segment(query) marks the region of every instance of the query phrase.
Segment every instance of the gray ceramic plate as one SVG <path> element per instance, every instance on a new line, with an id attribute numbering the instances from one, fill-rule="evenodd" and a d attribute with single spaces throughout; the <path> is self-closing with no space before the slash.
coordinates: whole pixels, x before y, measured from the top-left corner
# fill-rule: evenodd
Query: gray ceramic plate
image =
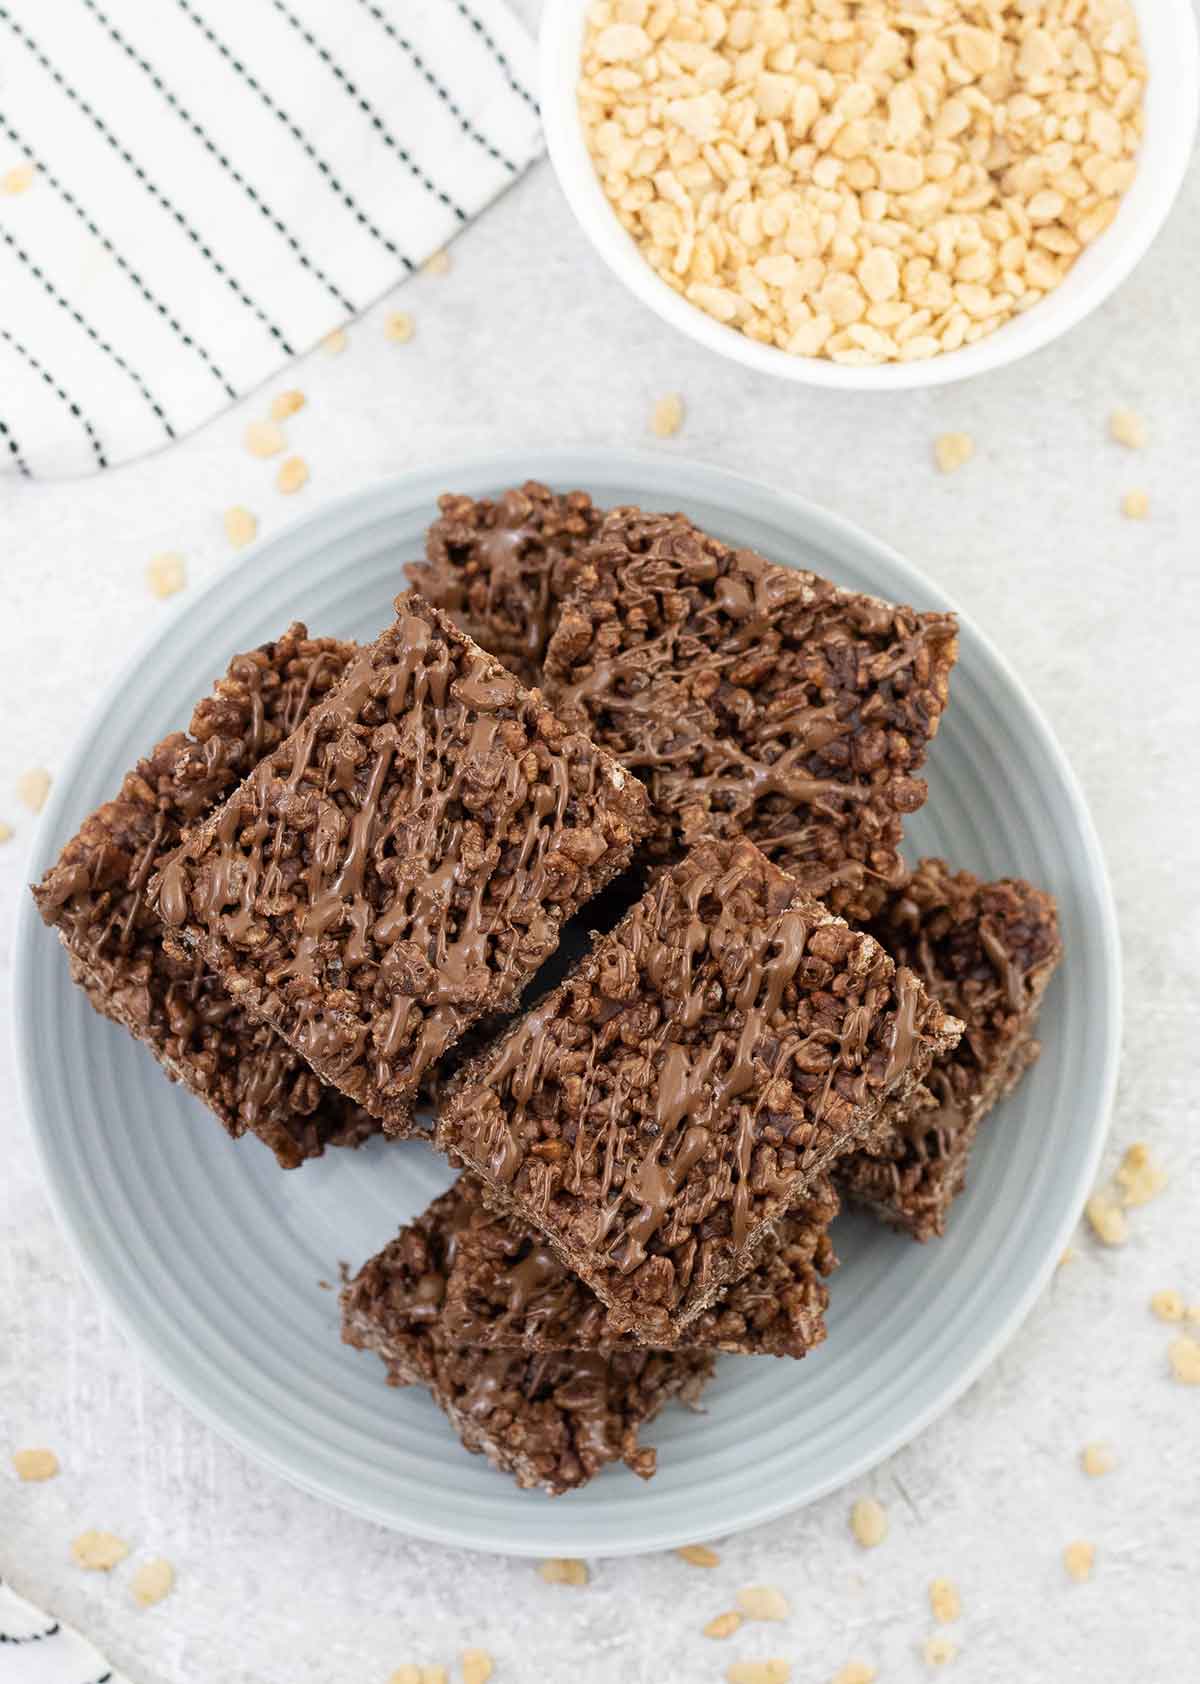
<path id="1" fill-rule="evenodd" d="M 1093 1177 L 1108 1114 L 1118 1050 L 1119 962 L 1113 909 L 1099 849 L 1080 792 L 1044 721 L 999 656 L 965 623 L 952 701 L 932 756 L 929 805 L 911 823 L 910 846 L 988 875 L 1022 873 L 1059 896 L 1068 957 L 1046 1000 L 1042 1060 L 986 1130 L 946 1240 L 921 1248 L 856 1217 L 841 1220 L 827 1344 L 803 1362 L 723 1358 L 702 1415 L 671 1408 L 648 1435 L 659 1448 L 659 1473 L 647 1486 L 620 1468 L 564 1499 L 523 1492 L 463 1450 L 425 1394 L 387 1389 L 379 1362 L 340 1344 L 336 1296 L 317 1283 L 337 1281 L 339 1259 L 357 1266 L 449 1181 L 446 1166 L 419 1143 L 337 1154 L 286 1174 L 254 1140 L 234 1145 L 128 1036 L 97 1017 L 70 982 L 60 946 L 24 905 L 17 949 L 18 1061 L 26 1104 L 55 1204 L 93 1282 L 138 1347 L 194 1411 L 250 1454 L 307 1490 L 387 1525 L 457 1545 L 528 1554 L 603 1555 L 657 1549 L 754 1525 L 836 1488 L 909 1440 L 966 1388 L 1016 1328 L 1053 1268 Z M 403 558 L 418 553 L 441 488 L 487 494 L 529 476 L 590 490 L 600 502 L 681 508 L 722 537 L 816 569 L 842 583 L 928 608 L 953 605 L 890 550 L 829 513 L 724 472 L 663 457 L 580 451 L 506 456 L 446 465 L 337 502 L 245 555 L 209 590 L 186 602 L 101 701 L 43 816 L 37 872 L 150 743 L 185 719 L 232 652 L 270 638 L 295 616 L 318 632 L 367 638 L 387 621 Z"/>

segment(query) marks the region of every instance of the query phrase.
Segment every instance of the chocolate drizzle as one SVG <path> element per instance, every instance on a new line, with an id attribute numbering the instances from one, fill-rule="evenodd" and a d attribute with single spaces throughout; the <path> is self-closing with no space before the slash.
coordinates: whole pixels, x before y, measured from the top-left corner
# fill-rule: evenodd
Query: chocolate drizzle
<path id="1" fill-rule="evenodd" d="M 437 1122 L 438 1145 L 464 1158 L 492 1187 L 498 1202 L 542 1231 L 557 1252 L 642 1339 L 671 1340 L 747 1262 L 747 1251 L 834 1154 L 868 1133 L 883 1103 L 903 1102 L 938 1051 L 958 1033 L 911 973 L 901 980 L 874 940 L 850 931 L 745 842 L 701 844 L 667 872 L 565 982 L 453 1081 Z"/>
<path id="2" fill-rule="evenodd" d="M 353 646 L 330 639 L 310 639 L 302 625 L 294 625 L 278 641 L 234 657 L 226 674 L 195 708 L 189 731 L 170 734 L 125 778 L 120 794 L 89 817 L 33 892 L 43 919 L 56 928 L 70 956 L 72 973 L 95 1007 L 142 1040 L 168 1071 L 213 1109 L 231 1135 L 255 1132 L 287 1168 L 332 1144 L 356 1144 L 376 1128 L 365 1113 L 338 1094 L 322 1088 L 306 1064 L 265 1025 L 254 1021 L 197 960 L 163 938 L 162 924 L 148 897 L 148 884 L 189 827 L 204 819 L 265 754 L 274 749 L 337 680 L 352 656 Z"/>
<path id="3" fill-rule="evenodd" d="M 942 860 L 922 860 L 903 889 L 892 896 L 870 928 L 901 965 L 912 965 L 928 991 L 967 1026 L 957 1047 L 942 1054 L 896 1129 L 868 1149 L 851 1154 L 837 1167 L 838 1184 L 854 1199 L 871 1207 L 886 1221 L 922 1240 L 943 1232 L 949 1207 L 964 1185 L 969 1151 L 979 1124 L 1038 1054 L 1033 1032 L 1041 998 L 1062 952 L 1053 898 L 1016 878 L 986 884 L 967 872 L 951 873 Z"/>
<path id="4" fill-rule="evenodd" d="M 571 588 L 579 554 L 599 526 L 601 515 L 584 492 L 557 494 L 535 481 L 504 492 L 495 502 L 448 493 L 439 500 L 440 514 L 427 535 L 427 560 L 407 563 L 408 580 L 431 602 L 445 610 L 480 647 L 502 659 L 525 683 L 539 684 L 541 663 L 563 599 Z"/>
<path id="5" fill-rule="evenodd" d="M 392 1242 L 370 1266 L 387 1285 L 376 1319 L 393 1328 L 413 1323 L 431 1327 L 446 1342 L 480 1348 L 612 1350 L 635 1345 L 631 1335 L 615 1332 L 600 1301 L 529 1228 L 485 1206 L 478 1184 L 466 1175 Z M 752 1270 L 685 1330 L 689 1348 L 716 1348 L 748 1354 L 802 1356 L 825 1337 L 823 1314 L 829 1296 L 823 1279 L 837 1263 L 827 1231 L 839 1204 L 828 1179 L 820 1176 L 811 1191 L 756 1248 Z"/>
<path id="6" fill-rule="evenodd" d="M 483 1013 L 507 1008 L 555 947 L 562 922 L 624 866 L 645 822 L 645 798 L 637 784 L 582 738 L 565 732 L 540 701 L 419 598 L 398 598 L 396 625 L 351 661 L 338 685 L 163 870 L 157 891 L 163 916 L 323 1075 L 388 1123 L 407 1124 L 411 1098 L 422 1077 Z"/>
<path id="7" fill-rule="evenodd" d="M 467 1224 L 448 1194 L 363 1267 L 342 1293 L 344 1341 L 380 1355 L 394 1384 L 426 1384 L 469 1450 L 480 1452 L 524 1487 L 538 1486 L 555 1494 L 583 1485 L 610 1462 L 622 1461 L 643 1478 L 654 1473 L 654 1451 L 638 1444 L 638 1431 L 671 1397 L 693 1402 L 712 1373 L 712 1356 L 704 1351 L 655 1352 L 629 1347 L 555 1353 L 506 1348 L 481 1349 L 458 1343 L 448 1335 L 440 1305 L 457 1233 Z"/>
<path id="8" fill-rule="evenodd" d="M 898 852 L 903 816 L 923 803 L 926 787 L 915 777 L 946 702 L 957 637 L 952 615 L 924 614 L 844 591 L 811 573 L 772 564 L 752 552 L 731 550 L 678 516 L 651 516 L 619 509 L 606 518 L 546 652 L 546 689 L 565 720 L 588 733 L 646 781 L 661 822 L 653 845 L 663 858 L 705 835 L 748 835 L 809 890 L 850 915 L 864 917 L 905 874 Z"/>

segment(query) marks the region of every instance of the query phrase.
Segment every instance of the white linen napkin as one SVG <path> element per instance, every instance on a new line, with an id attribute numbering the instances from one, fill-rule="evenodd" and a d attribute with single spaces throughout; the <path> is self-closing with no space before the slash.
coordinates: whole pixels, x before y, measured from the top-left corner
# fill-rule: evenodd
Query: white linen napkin
<path id="1" fill-rule="evenodd" d="M 541 147 L 530 36 L 500 0 L 49 0 L 0 0 L 0 471 L 52 476 L 84 474 L 147 453 L 190 431 L 263 381 L 412 272 L 522 172 Z"/>
<path id="2" fill-rule="evenodd" d="M 123 1676 L 110 1667 L 96 1648 L 73 1629 L 36 1608 L 0 1581 L 0 1679 L 5 1684 L 127 1684 Z"/>

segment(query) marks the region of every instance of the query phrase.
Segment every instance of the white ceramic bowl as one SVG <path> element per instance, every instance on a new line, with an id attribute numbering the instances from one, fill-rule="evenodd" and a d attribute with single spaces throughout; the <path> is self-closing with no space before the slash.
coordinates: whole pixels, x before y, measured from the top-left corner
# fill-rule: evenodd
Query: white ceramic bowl
<path id="1" fill-rule="evenodd" d="M 540 104 L 549 153 L 569 205 L 598 252 L 632 292 L 666 321 L 706 347 L 753 369 L 799 383 L 836 388 L 884 391 L 947 383 L 1009 364 L 1057 338 L 1095 309 L 1128 275 L 1157 234 L 1181 185 L 1192 151 L 1198 109 L 1198 43 L 1192 0 L 1134 0 L 1149 77 L 1145 103 L 1146 128 L 1136 177 L 1109 229 L 1080 257 L 1062 284 L 1026 314 L 1013 318 L 979 343 L 923 361 L 854 368 L 818 358 L 798 357 L 759 343 L 720 323 L 672 291 L 646 263 L 608 204 L 584 142 L 576 95 L 588 0 L 546 0 L 540 38 Z"/>

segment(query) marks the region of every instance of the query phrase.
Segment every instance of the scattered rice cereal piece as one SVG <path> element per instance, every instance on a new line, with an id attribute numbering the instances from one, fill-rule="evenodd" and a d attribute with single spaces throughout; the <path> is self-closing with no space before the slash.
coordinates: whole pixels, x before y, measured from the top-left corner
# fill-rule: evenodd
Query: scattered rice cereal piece
<path id="1" fill-rule="evenodd" d="M 420 1675 L 421 1684 L 448 1684 L 448 1671 L 445 1666 L 438 1664 L 423 1666 Z"/>
<path id="2" fill-rule="evenodd" d="M 720 1563 L 720 1556 L 708 1546 L 700 1544 L 692 1544 L 678 1547 L 675 1553 L 691 1565 L 703 1568 L 716 1568 Z"/>
<path id="3" fill-rule="evenodd" d="M 242 506 L 233 506 L 225 511 L 223 518 L 224 531 L 228 540 L 235 548 L 241 548 L 253 541 L 258 531 L 258 519 L 252 512 Z"/>
<path id="4" fill-rule="evenodd" d="M 727 1668 L 726 1677 L 728 1684 L 788 1684 L 791 1677 L 791 1666 L 787 1660 L 777 1657 L 766 1659 L 734 1662 Z"/>
<path id="5" fill-rule="evenodd" d="M 244 445 L 249 453 L 258 458 L 267 458 L 279 454 L 285 447 L 285 436 L 278 424 L 273 421 L 256 421 L 248 424 L 244 434 Z"/>
<path id="6" fill-rule="evenodd" d="M 683 421 L 683 404 L 679 394 L 672 393 L 665 395 L 657 400 L 652 411 L 651 429 L 655 436 L 662 438 L 671 437 L 678 433 Z"/>
<path id="7" fill-rule="evenodd" d="M 1200 1385 L 1200 1342 L 1188 1335 L 1182 1335 L 1171 1342 L 1168 1353 L 1173 1376 L 1179 1383 L 1192 1386 Z"/>
<path id="8" fill-rule="evenodd" d="M 463 1684 L 487 1684 L 492 1675 L 494 1667 L 493 1657 L 488 1651 L 474 1648 L 463 1651 L 461 1658 Z"/>
<path id="9" fill-rule="evenodd" d="M 934 1578 L 929 1587 L 929 1601 L 935 1620 L 942 1624 L 953 1623 L 961 1617 L 961 1596 L 954 1582 L 945 1578 Z"/>
<path id="10" fill-rule="evenodd" d="M 857 1660 L 851 1660 L 845 1664 L 831 1680 L 829 1684 L 873 1684 L 877 1677 L 877 1670 L 867 1663 Z"/>
<path id="11" fill-rule="evenodd" d="M 711 1639 L 725 1639 L 735 1633 L 742 1625 L 742 1616 L 737 1610 L 728 1610 L 714 1617 L 703 1628 L 703 1635 Z"/>
<path id="12" fill-rule="evenodd" d="M 345 351 L 348 342 L 346 332 L 340 328 L 332 331 L 321 340 L 320 344 L 322 349 L 329 355 L 340 355 Z"/>
<path id="13" fill-rule="evenodd" d="M 945 474 L 955 471 L 971 459 L 975 448 L 973 438 L 967 434 L 959 432 L 939 434 L 935 442 L 935 455 L 939 469 Z"/>
<path id="14" fill-rule="evenodd" d="M 736 1601 L 741 1613 L 748 1619 L 762 1621 L 779 1621 L 787 1619 L 791 1612 L 789 1603 L 781 1591 L 775 1586 L 756 1585 L 743 1588 L 736 1593 Z"/>
<path id="15" fill-rule="evenodd" d="M 276 485 L 279 492 L 286 495 L 295 493 L 308 483 L 310 476 L 309 469 L 304 459 L 298 456 L 288 457 L 281 465 L 276 476 Z"/>
<path id="16" fill-rule="evenodd" d="M 1145 1205 L 1164 1190 L 1168 1183 L 1168 1175 L 1152 1160 L 1150 1147 L 1145 1142 L 1136 1142 L 1128 1148 L 1115 1175 L 1115 1182 L 1120 1190 L 1121 1202 L 1126 1207 Z"/>
<path id="17" fill-rule="evenodd" d="M 1124 494 L 1121 505 L 1122 513 L 1127 519 L 1141 520 L 1147 518 L 1150 510 L 1149 496 L 1145 490 L 1140 488 L 1131 490 Z"/>
<path id="18" fill-rule="evenodd" d="M 1085 1208 L 1088 1221 L 1098 1239 L 1107 1246 L 1117 1247 L 1125 1244 L 1128 1238 L 1128 1226 L 1123 1211 L 1105 1194 L 1095 1194 L 1088 1200 Z"/>
<path id="19" fill-rule="evenodd" d="M 888 1517 L 885 1509 L 876 1499 L 868 1497 L 857 1500 L 850 1511 L 850 1525 L 856 1539 L 865 1548 L 872 1548 L 881 1544 L 887 1535 L 889 1527 Z"/>
<path id="20" fill-rule="evenodd" d="M 171 1563 L 162 1558 L 153 1558 L 139 1566 L 132 1578 L 130 1589 L 134 1599 L 141 1607 L 149 1607 L 163 1600 L 173 1590 L 175 1574 Z"/>
<path id="21" fill-rule="evenodd" d="M 418 1666 L 411 1664 L 406 1664 L 395 1670 L 389 1677 L 387 1684 L 421 1684 L 421 1670 Z"/>
<path id="22" fill-rule="evenodd" d="M 1092 1575 L 1095 1559 L 1095 1544 L 1084 1540 L 1074 1540 L 1065 1547 L 1063 1553 L 1064 1566 L 1068 1575 L 1074 1582 L 1081 1583 L 1088 1581 Z"/>
<path id="23" fill-rule="evenodd" d="M 1184 1320 L 1186 1312 L 1182 1295 L 1172 1288 L 1154 1293 L 1150 1300 L 1150 1309 L 1157 1319 L 1167 1323 L 1178 1323 Z"/>
<path id="24" fill-rule="evenodd" d="M 1056 1267 L 1060 1269 L 1066 1266 L 1075 1260 L 1077 1254 L 1073 1247 L 1067 1246 L 1059 1257 Z"/>
<path id="25" fill-rule="evenodd" d="M 11 840 L 14 834 L 12 827 L 3 821 L 0 821 L 0 845 Z"/>
<path id="26" fill-rule="evenodd" d="M 1081 1453 L 1081 1464 L 1085 1473 L 1092 1477 L 1100 1477 L 1112 1471 L 1116 1464 L 1116 1456 L 1110 1445 L 1099 1443 L 1092 1443 L 1085 1446 Z"/>
<path id="27" fill-rule="evenodd" d="M 303 393 L 294 388 L 277 393 L 270 406 L 270 416 L 273 421 L 282 422 L 305 407 L 306 399 Z"/>
<path id="28" fill-rule="evenodd" d="M 1127 408 L 1118 407 L 1110 415 L 1109 427 L 1111 436 L 1115 441 L 1131 449 L 1143 449 L 1147 442 L 1147 431 L 1145 422 L 1141 416 Z"/>
<path id="29" fill-rule="evenodd" d="M 168 552 L 153 557 L 146 567 L 146 578 L 151 594 L 160 599 L 165 599 L 181 591 L 186 583 L 186 565 L 183 557 L 177 553 Z"/>
<path id="30" fill-rule="evenodd" d="M 389 313 L 385 318 L 384 333 L 386 338 L 395 343 L 406 343 L 412 339 L 414 332 L 413 318 L 406 312 L 397 311 Z"/>
<path id="31" fill-rule="evenodd" d="M 589 1581 L 589 1571 L 584 1561 L 570 1558 L 550 1558 L 540 1563 L 538 1570 L 545 1583 L 575 1586 L 585 1586 Z"/>
<path id="32" fill-rule="evenodd" d="M 953 1661 L 958 1655 L 958 1645 L 945 1633 L 936 1633 L 927 1638 L 922 1649 L 923 1658 L 929 1667 L 938 1668 Z"/>
<path id="33" fill-rule="evenodd" d="M 425 273 L 436 276 L 442 276 L 449 272 L 451 265 L 451 260 L 448 252 L 444 249 L 440 249 L 432 254 L 426 261 L 423 267 Z"/>
<path id="34" fill-rule="evenodd" d="M 60 1465 L 57 1457 L 52 1450 L 41 1448 L 30 1448 L 15 1451 L 12 1456 L 13 1465 L 19 1479 L 26 1482 L 40 1482 L 48 1480 L 56 1476 L 60 1470 Z"/>
<path id="35" fill-rule="evenodd" d="M 19 801 L 31 812 L 38 813 L 43 807 L 50 788 L 51 780 L 49 772 L 41 767 L 28 770 L 19 777 L 16 784 L 16 793 Z"/>
<path id="36" fill-rule="evenodd" d="M 35 166 L 28 161 L 12 168 L 0 176 L 0 191 L 7 195 L 13 196 L 26 192 L 33 183 L 36 173 Z"/>
<path id="37" fill-rule="evenodd" d="M 77 1564 L 85 1569 L 97 1571 L 109 1571 L 129 1555 L 129 1547 L 123 1540 L 108 1532 L 97 1530 L 87 1530 L 73 1540 L 70 1547 L 72 1557 Z"/>

